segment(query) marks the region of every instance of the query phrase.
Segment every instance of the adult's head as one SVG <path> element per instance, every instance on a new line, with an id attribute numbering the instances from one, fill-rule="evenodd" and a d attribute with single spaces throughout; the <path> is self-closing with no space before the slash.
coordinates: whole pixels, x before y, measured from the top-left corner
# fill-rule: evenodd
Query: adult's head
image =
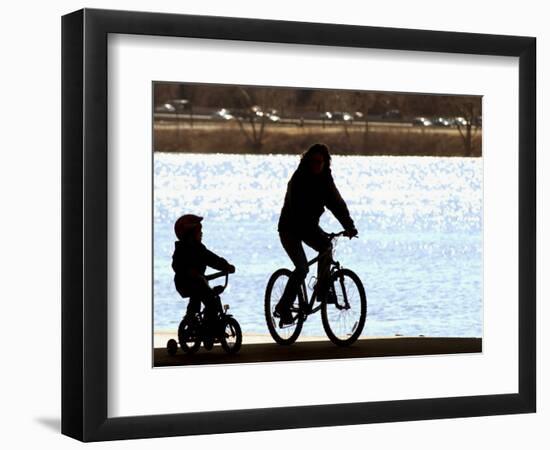
<path id="1" fill-rule="evenodd" d="M 191 214 L 186 214 L 177 219 L 175 223 L 174 228 L 175 233 L 179 240 L 183 241 L 189 239 L 200 241 L 202 237 L 202 227 L 201 222 L 203 219 L 202 217 Z"/>
<path id="2" fill-rule="evenodd" d="M 328 172 L 331 164 L 331 157 L 328 148 L 325 144 L 317 143 L 310 147 L 307 151 L 303 153 L 301 159 L 299 168 L 313 175 L 320 175 Z"/>

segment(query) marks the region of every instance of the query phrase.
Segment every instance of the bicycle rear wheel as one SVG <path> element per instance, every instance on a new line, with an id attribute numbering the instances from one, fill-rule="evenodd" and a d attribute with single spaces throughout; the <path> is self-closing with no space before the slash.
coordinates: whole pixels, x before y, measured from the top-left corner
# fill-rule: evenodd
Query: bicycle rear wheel
<path id="1" fill-rule="evenodd" d="M 180 346 L 183 352 L 188 353 L 194 353 L 198 351 L 200 347 L 201 341 L 200 337 L 197 333 L 197 323 L 194 323 L 194 321 L 186 317 L 180 323 L 178 330 L 178 338 Z"/>
<path id="2" fill-rule="evenodd" d="M 323 326 L 327 335 L 332 342 L 340 346 L 346 346 L 350 345 L 357 340 L 363 330 L 367 315 L 367 301 L 365 291 L 361 281 L 355 273 L 347 269 L 342 269 L 332 273 L 330 285 L 334 288 L 336 300 L 336 303 L 331 303 L 323 302 L 321 314 Z"/>
<path id="3" fill-rule="evenodd" d="M 285 345 L 289 345 L 295 342 L 301 331 L 303 324 L 303 318 L 299 311 L 299 301 L 297 297 L 292 308 L 292 313 L 294 320 L 292 324 L 286 325 L 281 328 L 279 325 L 279 319 L 274 316 L 275 307 L 279 301 L 283 293 L 291 273 L 288 269 L 282 268 L 273 273 L 268 282 L 265 295 L 264 308 L 267 326 L 272 337 L 278 344 Z"/>

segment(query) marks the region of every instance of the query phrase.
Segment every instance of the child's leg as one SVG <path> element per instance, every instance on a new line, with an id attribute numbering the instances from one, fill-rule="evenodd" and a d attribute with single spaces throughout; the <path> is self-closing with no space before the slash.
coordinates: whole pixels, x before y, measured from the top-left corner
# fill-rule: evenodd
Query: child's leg
<path id="1" fill-rule="evenodd" d="M 187 316 L 191 317 L 199 313 L 200 312 L 200 308 L 201 302 L 200 298 L 194 295 L 190 297 L 186 313 Z"/>
<path id="2" fill-rule="evenodd" d="M 188 313 L 190 308 L 196 308 L 197 313 L 200 309 L 200 301 L 205 305 L 205 316 L 208 320 L 217 316 L 218 311 L 221 311 L 221 304 L 208 284 L 207 280 L 201 277 L 194 280 L 192 288 L 192 293 L 188 309 Z"/>
<path id="3" fill-rule="evenodd" d="M 222 312 L 222 308 L 220 299 L 214 295 L 211 290 L 211 295 L 204 296 L 205 312 L 206 316 L 211 319 L 216 318 L 218 314 Z"/>
<path id="4" fill-rule="evenodd" d="M 195 288 L 195 284 L 189 280 L 185 280 L 175 277 L 175 283 L 176 289 L 180 295 L 184 298 L 189 297 L 189 300 L 186 312 L 186 316 L 191 317 L 195 315 L 200 312 L 200 308 L 201 300 L 200 293 Z"/>

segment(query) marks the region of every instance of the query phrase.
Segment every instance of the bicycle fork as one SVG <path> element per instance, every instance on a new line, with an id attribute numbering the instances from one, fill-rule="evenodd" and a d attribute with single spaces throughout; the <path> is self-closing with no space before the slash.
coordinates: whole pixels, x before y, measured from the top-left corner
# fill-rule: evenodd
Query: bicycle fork
<path id="1" fill-rule="evenodd" d="M 336 308 L 340 310 L 345 309 L 349 309 L 350 307 L 344 282 L 344 278 L 343 273 L 340 273 L 337 281 L 339 282 L 342 293 L 344 304 L 342 305 L 339 304 L 337 298 L 336 301 L 336 305 L 335 303 Z M 334 290 L 334 285 L 333 288 Z"/>

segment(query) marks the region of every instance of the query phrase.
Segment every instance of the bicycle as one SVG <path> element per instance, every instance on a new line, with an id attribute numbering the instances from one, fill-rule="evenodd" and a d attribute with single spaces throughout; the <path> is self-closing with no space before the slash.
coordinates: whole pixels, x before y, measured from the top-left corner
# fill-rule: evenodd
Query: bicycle
<path id="1" fill-rule="evenodd" d="M 227 313 L 229 305 L 224 305 L 213 322 L 207 323 L 204 308 L 199 313 L 192 317 L 184 316 L 178 327 L 178 338 L 180 347 L 184 353 L 196 353 L 203 342 L 204 348 L 208 351 L 212 349 L 215 343 L 220 343 L 223 349 L 228 353 L 237 353 L 240 349 L 242 342 L 242 332 L 238 321 L 231 315 Z M 205 277 L 208 281 L 225 276 L 225 284 L 212 287 L 215 295 L 214 300 L 221 305 L 220 296 L 228 285 L 228 272 L 216 272 Z M 167 343 L 167 353 L 172 356 L 177 353 L 178 343 L 175 339 L 170 339 Z"/>
<path id="2" fill-rule="evenodd" d="M 328 277 L 329 291 L 332 295 L 332 302 L 327 302 L 326 298 L 321 299 L 319 305 L 314 305 L 317 299 L 317 284 L 313 287 L 312 296 L 309 300 L 305 279 L 301 284 L 291 309 L 292 317 L 292 323 L 285 325 L 278 324 L 275 315 L 275 308 L 281 297 L 292 271 L 286 268 L 277 269 L 271 276 L 267 284 L 264 303 L 265 318 L 270 333 L 275 342 L 282 345 L 290 345 L 296 341 L 308 316 L 312 315 L 321 310 L 321 315 L 323 327 L 329 339 L 338 346 L 349 346 L 357 340 L 363 330 L 367 315 L 367 299 L 363 285 L 359 277 L 352 271 L 342 267 L 340 263 L 333 260 L 333 245 L 326 251 L 331 252 L 330 268 Z M 328 237 L 331 241 L 346 234 L 342 231 L 338 233 L 329 233 Z M 308 261 L 308 267 L 318 262 L 320 255 Z"/>

